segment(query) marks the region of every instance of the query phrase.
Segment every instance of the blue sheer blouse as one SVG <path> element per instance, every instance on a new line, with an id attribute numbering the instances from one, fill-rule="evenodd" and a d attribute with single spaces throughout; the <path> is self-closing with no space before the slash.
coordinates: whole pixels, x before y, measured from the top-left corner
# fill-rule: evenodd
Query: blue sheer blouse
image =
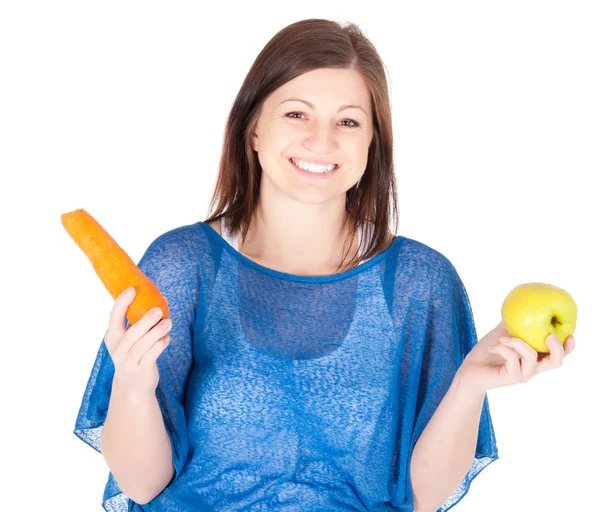
<path id="1" fill-rule="evenodd" d="M 101 504 L 108 511 L 329 511 L 413 511 L 410 473 L 410 458 L 416 442 L 447 391 L 461 362 L 478 341 L 468 295 L 456 270 L 445 256 L 420 242 L 399 235 L 381 254 L 347 271 L 329 276 L 296 276 L 259 265 L 232 247 L 208 223 L 198 222 L 163 233 L 151 243 L 137 265 L 167 298 L 172 321 L 171 342 L 157 360 L 160 378 L 156 393 L 172 448 L 174 475 L 168 486 L 148 504 L 137 504 L 123 493 L 110 471 Z M 100 453 L 99 440 L 108 409 L 114 368 L 103 339 L 97 353 L 76 420 L 74 434 Z M 475 456 L 468 474 L 438 511 L 450 510 L 467 492 L 473 479 L 499 456 L 486 395 L 482 410 Z"/>

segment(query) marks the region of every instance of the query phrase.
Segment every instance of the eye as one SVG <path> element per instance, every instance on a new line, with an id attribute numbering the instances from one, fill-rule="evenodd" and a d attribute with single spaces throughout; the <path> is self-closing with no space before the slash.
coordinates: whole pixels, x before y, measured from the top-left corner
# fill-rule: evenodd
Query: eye
<path id="1" fill-rule="evenodd" d="M 343 121 L 349 121 L 355 124 L 351 126 L 349 126 L 353 128 L 361 126 L 358 124 L 360 123 L 354 122 L 356 121 L 350 119 L 347 119 Z"/>
<path id="2" fill-rule="evenodd" d="M 353 120 L 349 119 L 346 119 L 341 122 L 343 122 L 348 121 L 355 124 L 351 125 L 344 125 L 347 127 L 353 128 L 357 128 L 361 125 L 359 123 Z M 288 116 L 296 114 L 303 115 L 303 113 L 301 112 L 290 112 L 286 114 L 286 118 L 287 117 L 291 119 L 300 119 L 296 117 L 290 117 Z"/>

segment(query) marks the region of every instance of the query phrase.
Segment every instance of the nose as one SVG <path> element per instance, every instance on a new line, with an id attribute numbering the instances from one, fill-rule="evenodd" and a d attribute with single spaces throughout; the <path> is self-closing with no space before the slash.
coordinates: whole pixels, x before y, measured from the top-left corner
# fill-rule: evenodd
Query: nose
<path id="1" fill-rule="evenodd" d="M 305 141 L 305 146 L 308 150 L 316 155 L 322 155 L 333 154 L 338 148 L 338 144 L 335 135 L 335 127 L 331 127 L 328 123 L 322 123 L 316 122 L 311 129 L 309 136 Z"/>

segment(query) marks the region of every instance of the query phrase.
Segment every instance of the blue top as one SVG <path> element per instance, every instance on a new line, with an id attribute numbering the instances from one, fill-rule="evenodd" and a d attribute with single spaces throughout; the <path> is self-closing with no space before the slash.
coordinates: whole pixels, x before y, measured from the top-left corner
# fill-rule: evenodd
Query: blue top
<path id="1" fill-rule="evenodd" d="M 156 394 L 171 443 L 175 474 L 166 489 L 147 505 L 139 505 L 124 495 L 110 471 L 102 502 L 105 511 L 280 511 L 293 512 L 384 511 L 413 511 L 409 460 L 415 444 L 447 391 L 463 359 L 478 341 L 469 299 L 456 269 L 444 255 L 422 243 L 399 235 L 385 251 L 346 272 L 324 276 L 299 276 L 274 270 L 254 262 L 233 248 L 207 223 L 199 222 L 170 230 L 152 241 L 138 265 L 167 299 L 172 320 L 171 343 L 157 359 L 160 376 Z M 109 404 L 114 366 L 102 339 L 85 391 L 73 433 L 100 452 L 99 440 Z M 486 395 L 481 416 L 475 456 L 467 475 L 439 511 L 449 510 L 468 492 L 472 479 L 499 456 Z"/>

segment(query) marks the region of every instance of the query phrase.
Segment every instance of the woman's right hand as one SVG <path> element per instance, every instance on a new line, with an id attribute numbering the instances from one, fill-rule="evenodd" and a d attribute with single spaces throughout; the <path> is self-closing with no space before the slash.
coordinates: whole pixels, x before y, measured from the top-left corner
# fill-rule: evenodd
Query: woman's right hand
<path id="1" fill-rule="evenodd" d="M 135 290 L 131 291 L 129 297 L 125 289 L 116 299 L 110 314 L 109 326 L 104 340 L 115 367 L 114 380 L 125 393 L 140 395 L 154 393 L 159 381 L 159 373 L 156 361 L 158 357 L 168 345 L 170 341 L 168 334 L 172 326 L 172 322 L 169 318 L 159 321 L 162 317 L 162 311 L 158 308 L 154 308 L 149 311 L 139 320 L 125 330 L 125 317 L 127 309 L 135 297 Z M 155 310 L 160 311 L 158 315 L 153 314 Z"/>

